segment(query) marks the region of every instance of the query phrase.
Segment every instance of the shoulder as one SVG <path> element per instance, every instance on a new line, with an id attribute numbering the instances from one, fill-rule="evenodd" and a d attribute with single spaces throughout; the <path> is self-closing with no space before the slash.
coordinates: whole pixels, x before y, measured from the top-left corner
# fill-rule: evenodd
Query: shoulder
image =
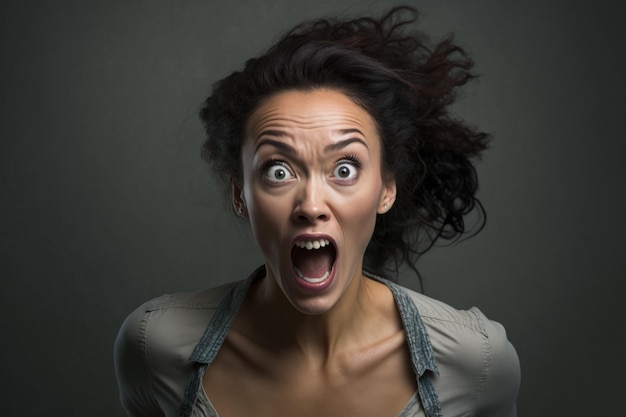
<path id="1" fill-rule="evenodd" d="M 167 294 L 153 299 L 141 305 L 128 316 L 122 325 L 118 337 L 118 343 L 127 343 L 123 346 L 148 349 L 153 353 L 163 350 L 165 355 L 171 353 L 173 349 L 182 353 L 187 350 L 191 352 L 203 334 L 204 330 L 222 301 L 238 283 L 236 282 L 198 292 Z"/>
<path id="2" fill-rule="evenodd" d="M 125 319 L 116 338 L 114 350 L 114 359 L 121 400 L 130 415 L 160 415 L 158 410 L 170 407 L 175 407 L 180 403 L 192 366 L 188 360 L 221 302 L 238 283 L 231 283 L 201 292 L 168 294 L 153 299 L 141 305 Z"/>
<path id="3" fill-rule="evenodd" d="M 518 356 L 513 345 L 509 342 L 505 328 L 499 323 L 488 318 L 476 307 L 466 310 L 459 310 L 443 302 L 405 288 L 404 289 L 415 304 L 429 336 L 439 368 L 439 375 L 434 378 L 442 405 L 457 409 L 470 407 L 479 415 L 489 409 L 486 415 L 515 416 L 515 404 L 520 382 L 520 369 Z"/>

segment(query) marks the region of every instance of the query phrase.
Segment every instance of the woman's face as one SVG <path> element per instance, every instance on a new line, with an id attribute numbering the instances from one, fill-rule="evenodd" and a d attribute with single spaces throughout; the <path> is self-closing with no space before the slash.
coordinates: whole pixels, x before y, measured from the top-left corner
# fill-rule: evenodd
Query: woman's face
<path id="1" fill-rule="evenodd" d="M 233 185 L 234 204 L 248 216 L 256 239 L 265 257 L 267 270 L 267 285 L 277 294 L 282 293 L 297 310 L 306 314 L 319 314 L 330 310 L 362 277 L 363 256 L 374 229 L 377 213 L 385 213 L 395 200 L 395 181 L 384 180 L 381 168 L 381 141 L 373 119 L 365 110 L 339 91 L 327 89 L 316 89 L 309 91 L 285 91 L 263 102 L 253 113 L 247 123 L 242 151 L 243 188 Z"/>

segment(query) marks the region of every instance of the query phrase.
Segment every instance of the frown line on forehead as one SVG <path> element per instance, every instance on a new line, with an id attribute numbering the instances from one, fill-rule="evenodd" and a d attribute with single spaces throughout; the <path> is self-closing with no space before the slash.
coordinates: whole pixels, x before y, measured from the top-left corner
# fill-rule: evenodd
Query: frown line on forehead
<path id="1" fill-rule="evenodd" d="M 297 153 L 294 147 L 287 143 L 281 141 L 268 138 L 262 138 L 257 144 L 255 148 L 256 153 L 263 146 L 272 146 L 288 154 L 295 154 Z M 358 143 L 369 149 L 368 145 L 365 141 L 357 137 L 352 137 L 329 144 L 324 147 L 324 153 L 329 153 L 343 149 L 354 143 Z M 356 129 L 346 129 L 347 133 L 359 132 Z M 280 132 L 271 132 L 274 133 L 278 133 L 278 135 L 272 135 L 275 136 L 286 136 Z M 266 134 L 270 134 L 270 132 L 265 132 Z"/>
<path id="2" fill-rule="evenodd" d="M 270 130 L 274 127 L 283 128 L 289 126 L 310 129 L 326 129 L 336 127 L 342 125 L 347 127 L 343 129 L 337 129 L 337 132 L 342 132 L 346 130 L 351 130 L 346 126 L 355 126 L 355 128 L 367 128 L 367 121 L 374 122 L 367 113 L 360 116 L 346 113 L 330 114 L 320 114 L 313 111 L 302 115 L 290 114 L 286 114 L 284 110 L 278 110 L 273 114 L 269 112 L 265 113 L 253 114 L 247 122 L 247 127 L 249 131 Z"/>

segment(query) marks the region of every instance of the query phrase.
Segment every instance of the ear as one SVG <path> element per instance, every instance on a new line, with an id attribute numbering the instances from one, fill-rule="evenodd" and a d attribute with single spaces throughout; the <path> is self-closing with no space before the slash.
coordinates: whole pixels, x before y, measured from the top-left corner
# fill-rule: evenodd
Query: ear
<path id="1" fill-rule="evenodd" d="M 384 214 L 389 211 L 395 202 L 397 190 L 396 185 L 395 176 L 385 181 L 381 195 L 377 212 L 379 214 Z"/>
<path id="2" fill-rule="evenodd" d="M 236 214 L 241 217 L 247 217 L 248 213 L 245 200 L 244 193 L 242 188 L 235 179 L 231 177 L 230 179 L 231 183 L 232 191 L 232 200 L 233 208 Z"/>

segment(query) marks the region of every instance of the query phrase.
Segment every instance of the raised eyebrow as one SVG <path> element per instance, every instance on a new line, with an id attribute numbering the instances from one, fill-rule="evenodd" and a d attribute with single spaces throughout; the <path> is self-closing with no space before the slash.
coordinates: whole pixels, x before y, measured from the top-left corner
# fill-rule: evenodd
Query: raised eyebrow
<path id="1" fill-rule="evenodd" d="M 296 150 L 290 145 L 284 142 L 268 138 L 264 138 L 259 140 L 255 148 L 255 152 L 257 152 L 259 148 L 265 145 L 273 146 L 288 154 L 297 154 Z M 359 143 L 369 149 L 368 145 L 363 139 L 356 137 L 352 137 L 324 146 L 324 152 L 327 153 L 340 150 L 348 146 L 353 143 Z M 265 131 L 259 136 L 267 135 L 279 137 L 283 137 L 287 136 L 284 132 L 272 130 Z M 363 134 L 357 129 L 344 129 L 337 132 L 342 135 L 354 133 Z"/>
<path id="2" fill-rule="evenodd" d="M 326 146 L 325 146 L 323 151 L 327 153 L 340 150 L 344 148 L 353 143 L 359 143 L 366 147 L 365 148 L 369 149 L 368 145 L 363 139 L 356 137 L 351 137 Z M 346 133 L 350 133 L 359 132 L 358 130 L 354 129 L 346 130 Z"/>
<path id="3" fill-rule="evenodd" d="M 279 149 L 283 152 L 290 154 L 295 154 L 296 152 L 294 148 L 290 145 L 284 142 L 268 138 L 264 138 L 259 140 L 255 148 L 255 153 L 258 152 L 259 148 L 265 145 L 273 146 Z M 273 136 L 280 137 L 284 137 L 288 135 L 280 131 L 264 131 L 260 136 L 268 135 Z"/>

